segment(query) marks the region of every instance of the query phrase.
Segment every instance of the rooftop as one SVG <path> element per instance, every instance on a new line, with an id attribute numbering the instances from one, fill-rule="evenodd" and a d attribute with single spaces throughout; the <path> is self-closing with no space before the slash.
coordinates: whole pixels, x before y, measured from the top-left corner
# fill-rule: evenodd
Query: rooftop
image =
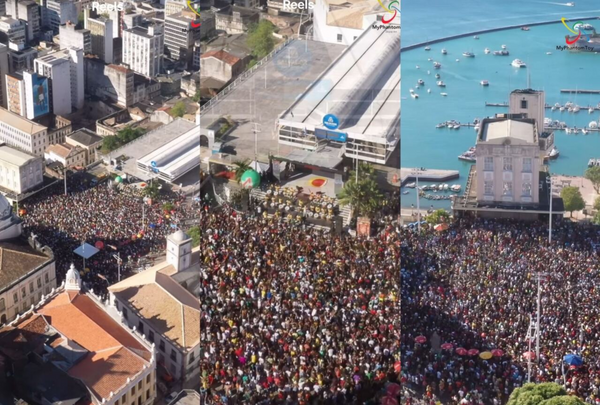
<path id="1" fill-rule="evenodd" d="M 67 138 L 71 139 L 83 145 L 90 146 L 102 141 L 103 138 L 94 132 L 89 130 L 85 128 L 82 128 L 67 136 Z"/>
<path id="2" fill-rule="evenodd" d="M 0 122 L 10 126 L 28 134 L 35 134 L 47 130 L 47 127 L 38 124 L 34 122 L 20 116 L 1 107 L 0 108 Z"/>
<path id="3" fill-rule="evenodd" d="M 0 161 L 1 161 L 17 166 L 22 166 L 33 160 L 40 159 L 33 155 L 12 147 L 5 144 L 0 144 Z"/>
<path id="4" fill-rule="evenodd" d="M 55 154 L 55 155 L 65 159 L 71 155 L 72 153 L 76 152 L 78 148 L 74 146 L 70 145 L 66 143 L 61 143 L 63 144 L 54 144 L 47 147 L 45 151 L 47 153 L 51 153 Z"/>
<path id="5" fill-rule="evenodd" d="M 223 8 L 218 11 L 217 10 L 217 14 L 226 15 L 233 15 L 233 13 L 238 13 L 243 17 L 248 17 L 256 15 L 261 13 L 259 11 L 251 8 L 242 7 L 233 5 L 235 6 L 230 6 Z"/>
<path id="6" fill-rule="evenodd" d="M 348 28 L 363 29 L 363 19 L 364 15 L 382 13 L 382 9 L 377 0 L 326 0 L 326 3 L 330 6 L 329 11 L 327 14 L 327 25 Z"/>
<path id="7" fill-rule="evenodd" d="M 213 57 L 228 64 L 232 66 L 239 62 L 240 60 L 241 59 L 223 50 L 214 50 L 201 54 L 202 59 L 206 58 Z"/>
<path id="8" fill-rule="evenodd" d="M 200 394 L 193 390 L 182 390 L 176 397 L 176 398 L 167 405 L 198 405 L 200 402 Z"/>
<path id="9" fill-rule="evenodd" d="M 14 239 L 0 242 L 0 292 L 21 278 L 36 270 L 43 265 L 51 262 L 54 260 L 50 253 L 46 254 L 33 248 L 25 241 L 21 239 Z"/>
<path id="10" fill-rule="evenodd" d="M 482 122 L 482 126 L 478 141 L 484 142 L 504 140 L 508 138 L 523 143 L 523 142 L 537 145 L 535 130 L 535 125 L 533 119 L 495 118 L 490 119 L 484 119 Z"/>

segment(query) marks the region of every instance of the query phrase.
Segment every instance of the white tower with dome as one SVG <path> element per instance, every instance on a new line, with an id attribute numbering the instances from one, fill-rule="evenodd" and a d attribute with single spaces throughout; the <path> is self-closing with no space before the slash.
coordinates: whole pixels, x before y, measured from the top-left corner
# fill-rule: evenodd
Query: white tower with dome
<path id="1" fill-rule="evenodd" d="M 65 278 L 65 291 L 71 291 L 80 292 L 82 284 L 81 278 L 79 273 L 72 262 L 68 271 Z"/>
<path id="2" fill-rule="evenodd" d="M 191 264 L 192 238 L 182 231 L 180 230 L 172 234 L 167 237 L 167 262 L 171 265 L 173 265 L 177 272 L 190 267 Z"/>

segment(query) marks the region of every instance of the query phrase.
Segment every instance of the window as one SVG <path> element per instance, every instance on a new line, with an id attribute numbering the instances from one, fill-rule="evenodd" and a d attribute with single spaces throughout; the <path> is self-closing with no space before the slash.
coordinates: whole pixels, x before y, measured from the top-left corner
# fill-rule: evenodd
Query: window
<path id="1" fill-rule="evenodd" d="M 148 374 L 146 378 L 146 383 L 149 384 L 150 384 L 151 374 Z"/>
<path id="2" fill-rule="evenodd" d="M 18 293 L 14 293 L 13 297 L 14 301 L 14 305 L 15 304 L 18 302 Z"/>
<path id="3" fill-rule="evenodd" d="M 128 320 L 127 319 L 127 309 L 125 308 L 123 308 L 123 315 L 124 319 Z"/>
<path id="4" fill-rule="evenodd" d="M 532 158 L 523 158 L 523 172 L 530 173 L 532 172 Z"/>
<path id="5" fill-rule="evenodd" d="M 337 34 L 337 42 L 340 43 L 341 43 L 343 38 L 341 34 Z"/>
<path id="6" fill-rule="evenodd" d="M 504 182 L 503 187 L 503 195 L 506 196 L 511 196 L 512 194 L 513 185 L 512 182 Z"/>
<path id="7" fill-rule="evenodd" d="M 138 325 L 139 329 L 139 332 L 143 334 L 144 332 L 144 325 L 142 321 L 140 320 Z"/>
<path id="8" fill-rule="evenodd" d="M 484 194 L 487 195 L 492 195 L 494 194 L 493 189 L 493 181 L 484 181 Z"/>
<path id="9" fill-rule="evenodd" d="M 159 345 L 159 349 L 163 352 L 165 352 L 165 344 L 163 340 L 161 340 Z"/>
<path id="10" fill-rule="evenodd" d="M 48 283 L 49 281 L 49 277 L 48 272 L 47 274 L 46 272 L 44 277 L 45 283 Z"/>
<path id="11" fill-rule="evenodd" d="M 2 314 L 0 317 L 0 324 L 2 324 L 6 323 L 7 319 L 5 314 Z"/>
<path id="12" fill-rule="evenodd" d="M 532 194 L 531 193 L 532 189 L 531 184 L 530 182 L 524 182 L 522 186 L 523 188 L 523 192 L 522 196 L 525 197 L 531 197 Z"/>
<path id="13" fill-rule="evenodd" d="M 146 392 L 146 399 L 147 401 L 150 397 L 150 392 L 149 388 Z"/>
<path id="14" fill-rule="evenodd" d="M 141 379 L 138 383 L 138 390 L 141 390 L 142 386 L 142 381 Z"/>
<path id="15" fill-rule="evenodd" d="M 171 348 L 170 357 L 173 361 L 177 361 L 177 357 L 176 352 L 173 348 L 172 350 Z"/>
<path id="16" fill-rule="evenodd" d="M 521 109 L 526 109 L 528 108 L 528 104 L 527 100 L 521 100 Z"/>
<path id="17" fill-rule="evenodd" d="M 131 394 L 132 396 L 135 395 L 136 389 L 135 384 L 131 389 Z"/>
<path id="18" fill-rule="evenodd" d="M 4 298 L 0 298 L 0 311 L 4 311 L 6 309 L 5 300 Z"/>
<path id="19" fill-rule="evenodd" d="M 154 332 L 151 330 L 149 330 L 149 340 L 150 342 L 154 342 Z"/>
<path id="20" fill-rule="evenodd" d="M 191 351 L 190 356 L 189 364 L 192 364 L 194 362 L 195 358 L 193 351 L 192 353 Z"/>
<path id="21" fill-rule="evenodd" d="M 484 160 L 484 171 L 493 171 L 494 167 L 494 158 L 492 157 L 485 157 Z"/>
<path id="22" fill-rule="evenodd" d="M 504 157 L 503 160 L 503 170 L 506 171 L 512 171 L 512 157 Z"/>
<path id="23" fill-rule="evenodd" d="M 41 278 L 37 278 L 37 288 L 41 288 L 42 284 L 41 282 Z"/>
<path id="24" fill-rule="evenodd" d="M 22 294 L 22 298 L 26 297 L 26 288 L 24 287 L 23 286 L 21 290 Z"/>

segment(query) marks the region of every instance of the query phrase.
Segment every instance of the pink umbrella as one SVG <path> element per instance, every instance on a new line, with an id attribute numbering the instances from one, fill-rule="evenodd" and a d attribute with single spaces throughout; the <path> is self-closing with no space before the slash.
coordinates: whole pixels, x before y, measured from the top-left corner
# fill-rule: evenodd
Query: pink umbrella
<path id="1" fill-rule="evenodd" d="M 441 345 L 441 348 L 444 350 L 452 350 L 454 346 L 453 345 L 452 343 L 445 343 Z"/>
<path id="2" fill-rule="evenodd" d="M 479 354 L 479 350 L 477 349 L 472 349 L 468 350 L 468 355 L 472 357 L 477 355 Z"/>
<path id="3" fill-rule="evenodd" d="M 426 337 L 421 335 L 422 336 L 418 336 L 415 338 L 415 342 L 416 342 L 420 344 L 426 343 L 427 339 Z"/>
<path id="4" fill-rule="evenodd" d="M 465 348 L 460 347 L 455 350 L 457 354 L 461 356 L 465 356 L 468 352 Z"/>
<path id="5" fill-rule="evenodd" d="M 504 353 L 502 350 L 498 349 L 494 349 L 490 351 L 494 357 L 501 357 L 505 354 Z"/>
<path id="6" fill-rule="evenodd" d="M 382 398 L 380 404 L 383 405 L 398 405 L 398 401 L 394 398 L 390 396 L 386 396 Z"/>
<path id="7" fill-rule="evenodd" d="M 535 359 L 536 356 L 534 352 L 526 352 L 524 353 L 523 354 L 523 358 L 526 359 Z"/>
<path id="8" fill-rule="evenodd" d="M 387 385 L 386 389 L 387 395 L 391 396 L 392 397 L 397 397 L 399 394 L 401 390 L 401 388 L 399 384 L 393 383 L 391 383 Z"/>

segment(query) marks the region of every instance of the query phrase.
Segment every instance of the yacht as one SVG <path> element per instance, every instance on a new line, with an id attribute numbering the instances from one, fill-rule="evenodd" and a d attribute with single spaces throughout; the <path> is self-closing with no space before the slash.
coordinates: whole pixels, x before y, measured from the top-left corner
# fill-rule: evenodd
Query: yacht
<path id="1" fill-rule="evenodd" d="M 546 55 L 550 55 L 553 53 L 551 52 L 546 52 Z"/>
<path id="2" fill-rule="evenodd" d="M 441 77 L 439 73 L 435 75 L 435 78 L 438 79 Z"/>
<path id="3" fill-rule="evenodd" d="M 437 61 L 433 63 L 433 67 L 436 69 L 439 69 L 443 66 L 438 62 Z"/>
<path id="4" fill-rule="evenodd" d="M 503 49 L 507 49 L 507 46 L 505 45 L 501 45 L 502 50 Z"/>
<path id="5" fill-rule="evenodd" d="M 428 88 L 427 93 L 431 93 L 431 89 L 429 89 Z"/>
<path id="6" fill-rule="evenodd" d="M 551 111 L 554 111 L 558 108 L 556 106 L 552 106 L 551 109 Z"/>
<path id="7" fill-rule="evenodd" d="M 460 58 L 459 60 L 457 57 L 456 62 L 460 62 Z"/>
<path id="8" fill-rule="evenodd" d="M 587 23 L 585 24 L 583 24 L 582 27 L 583 30 L 595 30 L 594 26 L 590 25 L 592 24 Z"/>
<path id="9" fill-rule="evenodd" d="M 425 83 L 422 79 L 418 79 L 418 85 L 424 85 Z"/>
<path id="10" fill-rule="evenodd" d="M 521 68 L 526 67 L 526 64 L 524 62 L 519 59 L 516 59 L 510 64 L 514 67 Z"/>
<path id="11" fill-rule="evenodd" d="M 419 98 L 419 95 L 413 92 L 412 91 L 411 96 L 412 98 L 417 99 Z"/>
<path id="12" fill-rule="evenodd" d="M 446 97 L 448 94 L 444 92 L 440 93 L 442 96 Z M 457 129 L 457 126 L 453 127 L 456 129 Z"/>
<path id="13" fill-rule="evenodd" d="M 594 112 L 594 108 L 592 107 L 591 106 L 588 110 L 589 114 L 592 114 Z"/>
<path id="14" fill-rule="evenodd" d="M 481 85 L 485 87 L 485 86 L 489 86 L 489 82 L 486 80 L 482 80 L 480 83 Z"/>
<path id="15" fill-rule="evenodd" d="M 520 28 L 522 29 L 520 30 L 525 31 L 529 31 L 530 29 L 529 27 L 525 26 Z"/>
<path id="16" fill-rule="evenodd" d="M 505 50 L 498 50 L 500 51 L 495 51 L 494 50 L 493 55 L 500 56 L 507 56 L 509 55 L 509 51 Z"/>
<path id="17" fill-rule="evenodd" d="M 573 7 L 575 6 L 575 3 L 573 2 L 569 2 L 565 4 L 566 6 Z"/>
<path id="18" fill-rule="evenodd" d="M 474 57 L 475 55 L 474 53 L 470 52 L 463 52 L 463 56 L 468 57 Z"/>
<path id="19" fill-rule="evenodd" d="M 589 132 L 589 130 L 584 128 L 582 128 L 581 132 L 585 135 L 587 135 Z"/>
<path id="20" fill-rule="evenodd" d="M 447 50 L 446 49 L 442 49 L 441 52 L 442 54 L 446 55 L 447 54 Z"/>
<path id="21" fill-rule="evenodd" d="M 426 50 L 424 51 L 430 51 L 431 49 L 431 47 L 430 46 L 426 46 L 424 49 Z"/>
<path id="22" fill-rule="evenodd" d="M 450 187 L 450 190 L 453 192 L 460 192 L 461 190 L 461 185 L 455 184 Z"/>
<path id="23" fill-rule="evenodd" d="M 475 35 L 473 38 L 477 40 L 479 39 L 479 36 Z"/>
<path id="24" fill-rule="evenodd" d="M 565 107 L 561 106 L 559 109 L 560 112 L 564 112 L 565 111 Z"/>
<path id="25" fill-rule="evenodd" d="M 420 69 L 420 66 L 418 65 L 417 64 L 416 69 Z"/>
<path id="26" fill-rule="evenodd" d="M 484 51 L 485 54 L 489 54 L 491 52 L 489 48 L 485 48 Z"/>
<path id="27" fill-rule="evenodd" d="M 580 111 L 580 107 L 576 105 L 573 109 L 574 114 L 575 113 L 578 113 Z"/>
<path id="28" fill-rule="evenodd" d="M 555 146 L 554 146 L 550 152 L 547 157 L 551 159 L 558 157 L 560 152 L 559 151 Z"/>
<path id="29" fill-rule="evenodd" d="M 404 187 L 410 188 L 414 188 L 416 187 L 416 183 L 414 182 L 406 184 L 406 186 Z"/>
<path id="30" fill-rule="evenodd" d="M 428 58 L 428 62 L 429 60 L 430 62 L 434 60 L 432 58 Z"/>
<path id="31" fill-rule="evenodd" d="M 476 147 L 471 147 L 471 148 L 460 155 L 458 157 L 459 160 L 461 160 L 469 162 L 475 162 L 476 160 Z"/>
<path id="32" fill-rule="evenodd" d="M 441 80 L 436 83 L 438 85 L 436 86 L 442 87 L 446 87 L 446 84 L 442 81 Z"/>

